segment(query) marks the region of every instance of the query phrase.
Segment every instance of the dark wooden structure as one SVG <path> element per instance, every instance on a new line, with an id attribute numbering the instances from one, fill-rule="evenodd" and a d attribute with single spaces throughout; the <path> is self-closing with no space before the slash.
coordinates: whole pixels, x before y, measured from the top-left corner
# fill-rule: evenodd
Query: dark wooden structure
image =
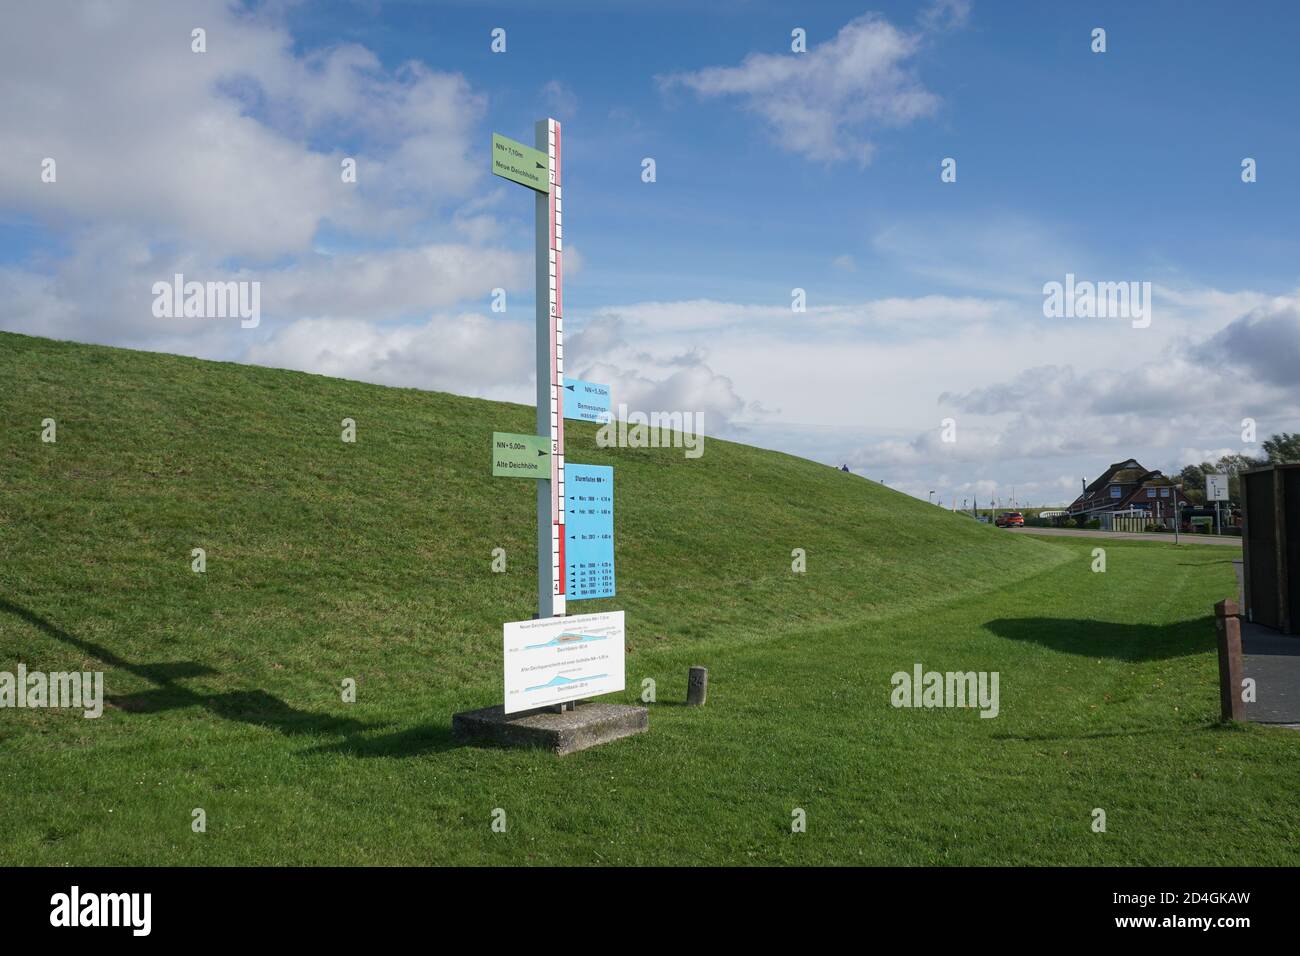
<path id="1" fill-rule="evenodd" d="M 1290 634 L 1296 634 L 1300 621 L 1300 463 L 1263 466 L 1242 473 L 1244 585 L 1246 620 Z"/>

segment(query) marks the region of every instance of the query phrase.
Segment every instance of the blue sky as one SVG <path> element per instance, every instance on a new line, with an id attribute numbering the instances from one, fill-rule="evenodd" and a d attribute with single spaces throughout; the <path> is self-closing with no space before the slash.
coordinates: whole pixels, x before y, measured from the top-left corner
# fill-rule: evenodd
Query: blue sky
<path id="1" fill-rule="evenodd" d="M 750 52 L 788 53 L 791 27 L 804 26 L 813 47 L 868 10 L 904 27 L 916 23 L 917 3 L 819 3 L 811 12 L 783 3 L 666 4 L 608 3 L 544 4 L 458 4 L 411 3 L 375 4 L 378 15 L 358 15 L 368 4 L 311 4 L 288 17 L 302 51 L 348 40 L 372 48 L 391 69 L 412 58 L 464 73 L 492 97 L 484 129 L 525 138 L 546 101 L 537 94 L 543 82 L 559 81 L 574 95 L 565 168 L 583 212 L 574 240 L 599 253 L 581 289 L 594 305 L 660 297 L 671 280 L 673 297 L 789 298 L 787 274 L 829 298 L 854 299 L 868 283 L 872 293 L 911 295 L 935 291 L 934 281 L 903 272 L 873 255 L 871 235 L 898 222 L 1024 217 L 1068 223 L 1067 236 L 1096 265 L 1288 292 L 1300 272 L 1300 233 L 1277 209 L 1300 206 L 1300 177 L 1288 174 L 1300 153 L 1300 125 L 1278 121 L 1297 109 L 1294 46 L 1300 15 L 1293 3 L 1251 4 L 1249 15 L 1207 3 L 975 4 L 965 28 L 935 34 L 914 59 L 916 71 L 944 100 L 934 117 L 883 133 L 872 165 L 812 162 L 782 149 L 778 140 L 734 104 L 660 92 L 655 76 L 738 63 Z M 1243 155 L 1260 159 L 1264 173 L 1251 191 L 1242 190 L 1235 172 Z M 959 189 L 942 189 L 935 172 L 946 155 L 959 159 Z M 496 25 L 508 30 L 508 54 L 492 55 L 486 37 Z M 652 189 L 639 180 L 640 160 L 655 156 L 661 176 Z M 1099 56 L 1088 49 L 1093 26 L 1107 28 L 1108 51 Z M 848 277 L 828 263 L 842 253 L 858 259 L 859 273 Z M 530 211 L 521 199 L 517 230 L 527 240 Z"/>
<path id="2" fill-rule="evenodd" d="M 1055 504 L 1111 461 L 1134 456 L 1154 468 L 1257 447 L 1241 441 L 1241 419 L 1256 418 L 1261 434 L 1299 427 L 1297 386 L 1275 372 L 1278 355 L 1300 357 L 1300 189 L 1294 44 L 1300 13 L 1289 3 L 879 3 L 550 3 L 129 4 L 103 0 L 11 12 L 0 48 L 0 144 L 6 144 L 0 204 L 0 328 L 522 401 L 530 395 L 532 201 L 524 190 L 488 175 L 488 141 L 493 130 L 529 142 L 534 120 L 549 113 L 564 123 L 568 316 L 574 372 L 608 382 L 633 407 L 705 411 L 708 432 L 838 463 L 920 496 L 997 498 Z M 148 313 L 151 282 L 182 270 L 201 281 L 238 277 L 262 282 L 265 320 L 253 331 L 232 323 L 159 321 Z M 1054 321 L 1043 316 L 1043 285 L 1071 273 L 1096 281 L 1152 282 L 1155 320 L 1148 330 L 1105 319 Z M 359 183 L 344 188 L 333 171 L 342 156 L 359 157 Z M 42 184 L 34 173 L 43 157 L 58 156 L 59 182 Z M 508 289 L 506 314 L 488 311 L 491 288 Z M 189 50 L 191 26 L 208 30 L 208 52 Z M 938 442 L 941 419 L 957 421 L 957 443 Z M 807 30 L 808 54 L 790 52 L 793 28 Z M 806 290 L 808 313 L 791 313 L 791 289 Z M 490 52 L 490 30 L 507 30 L 507 52 Z M 944 157 L 957 159 L 957 182 L 939 181 Z M 1242 158 L 1257 160 L 1258 182 L 1241 182 Z M 1093 28 L 1106 29 L 1106 53 L 1090 51 Z M 642 158 L 655 159 L 657 182 L 641 182 Z"/>

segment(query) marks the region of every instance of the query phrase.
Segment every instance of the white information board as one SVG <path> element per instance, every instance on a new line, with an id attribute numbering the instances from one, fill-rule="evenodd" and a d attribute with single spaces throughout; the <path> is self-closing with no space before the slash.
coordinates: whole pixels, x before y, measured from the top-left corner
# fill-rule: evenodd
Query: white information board
<path id="1" fill-rule="evenodd" d="M 624 690 L 625 684 L 624 611 L 607 612 L 504 623 L 503 629 L 504 655 L 504 710 L 507 714 Z"/>
<path id="2" fill-rule="evenodd" d="M 1229 500 L 1228 479 L 1228 474 L 1206 474 L 1207 501 L 1224 501 Z"/>

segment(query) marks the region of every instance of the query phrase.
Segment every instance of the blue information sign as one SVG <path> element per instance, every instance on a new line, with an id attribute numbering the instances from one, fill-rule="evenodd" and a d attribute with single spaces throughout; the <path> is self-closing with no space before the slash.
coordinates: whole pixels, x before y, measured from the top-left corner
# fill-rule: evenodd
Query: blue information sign
<path id="1" fill-rule="evenodd" d="M 564 382 L 565 393 L 563 404 L 564 417 L 591 422 L 608 422 L 611 408 L 610 388 L 606 385 L 586 382 L 565 377 Z"/>
<path id="2" fill-rule="evenodd" d="M 565 588 L 567 601 L 610 597 L 615 594 L 613 502 L 613 467 L 567 463 L 565 477 Z"/>

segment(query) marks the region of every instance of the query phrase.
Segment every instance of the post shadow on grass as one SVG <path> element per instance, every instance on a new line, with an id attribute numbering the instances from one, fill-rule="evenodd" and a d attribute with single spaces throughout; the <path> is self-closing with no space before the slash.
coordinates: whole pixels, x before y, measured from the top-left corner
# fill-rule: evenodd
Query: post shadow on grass
<path id="1" fill-rule="evenodd" d="M 1119 623 L 1089 619 L 1068 619 L 1041 617 L 1003 618 L 987 622 L 984 626 L 997 636 L 1027 643 L 1035 643 L 1055 651 L 1087 657 L 1132 662 L 1164 660 L 1212 651 L 1216 648 L 1213 617 L 1207 616 L 1164 625 L 1150 625 Z"/>
<path id="2" fill-rule="evenodd" d="M 426 724 L 378 736 L 364 736 L 359 733 L 352 733 L 339 742 L 309 748 L 301 753 L 314 755 L 323 754 L 336 754 L 364 758 L 401 758 L 445 752 L 461 745 L 453 736 L 449 725 L 439 724 Z"/>
<path id="3" fill-rule="evenodd" d="M 197 705 L 223 719 L 271 728 L 285 735 L 340 735 L 355 734 L 384 725 L 301 710 L 260 689 L 210 694 L 200 693 L 179 684 L 178 680 L 220 673 L 207 665 L 191 661 L 138 664 L 128 661 L 105 647 L 75 636 L 25 608 L 0 597 L 0 611 L 19 618 L 46 634 L 83 652 L 114 668 L 134 674 L 156 685 L 154 689 L 130 695 L 107 695 L 105 702 L 131 713 L 155 713 Z"/>

